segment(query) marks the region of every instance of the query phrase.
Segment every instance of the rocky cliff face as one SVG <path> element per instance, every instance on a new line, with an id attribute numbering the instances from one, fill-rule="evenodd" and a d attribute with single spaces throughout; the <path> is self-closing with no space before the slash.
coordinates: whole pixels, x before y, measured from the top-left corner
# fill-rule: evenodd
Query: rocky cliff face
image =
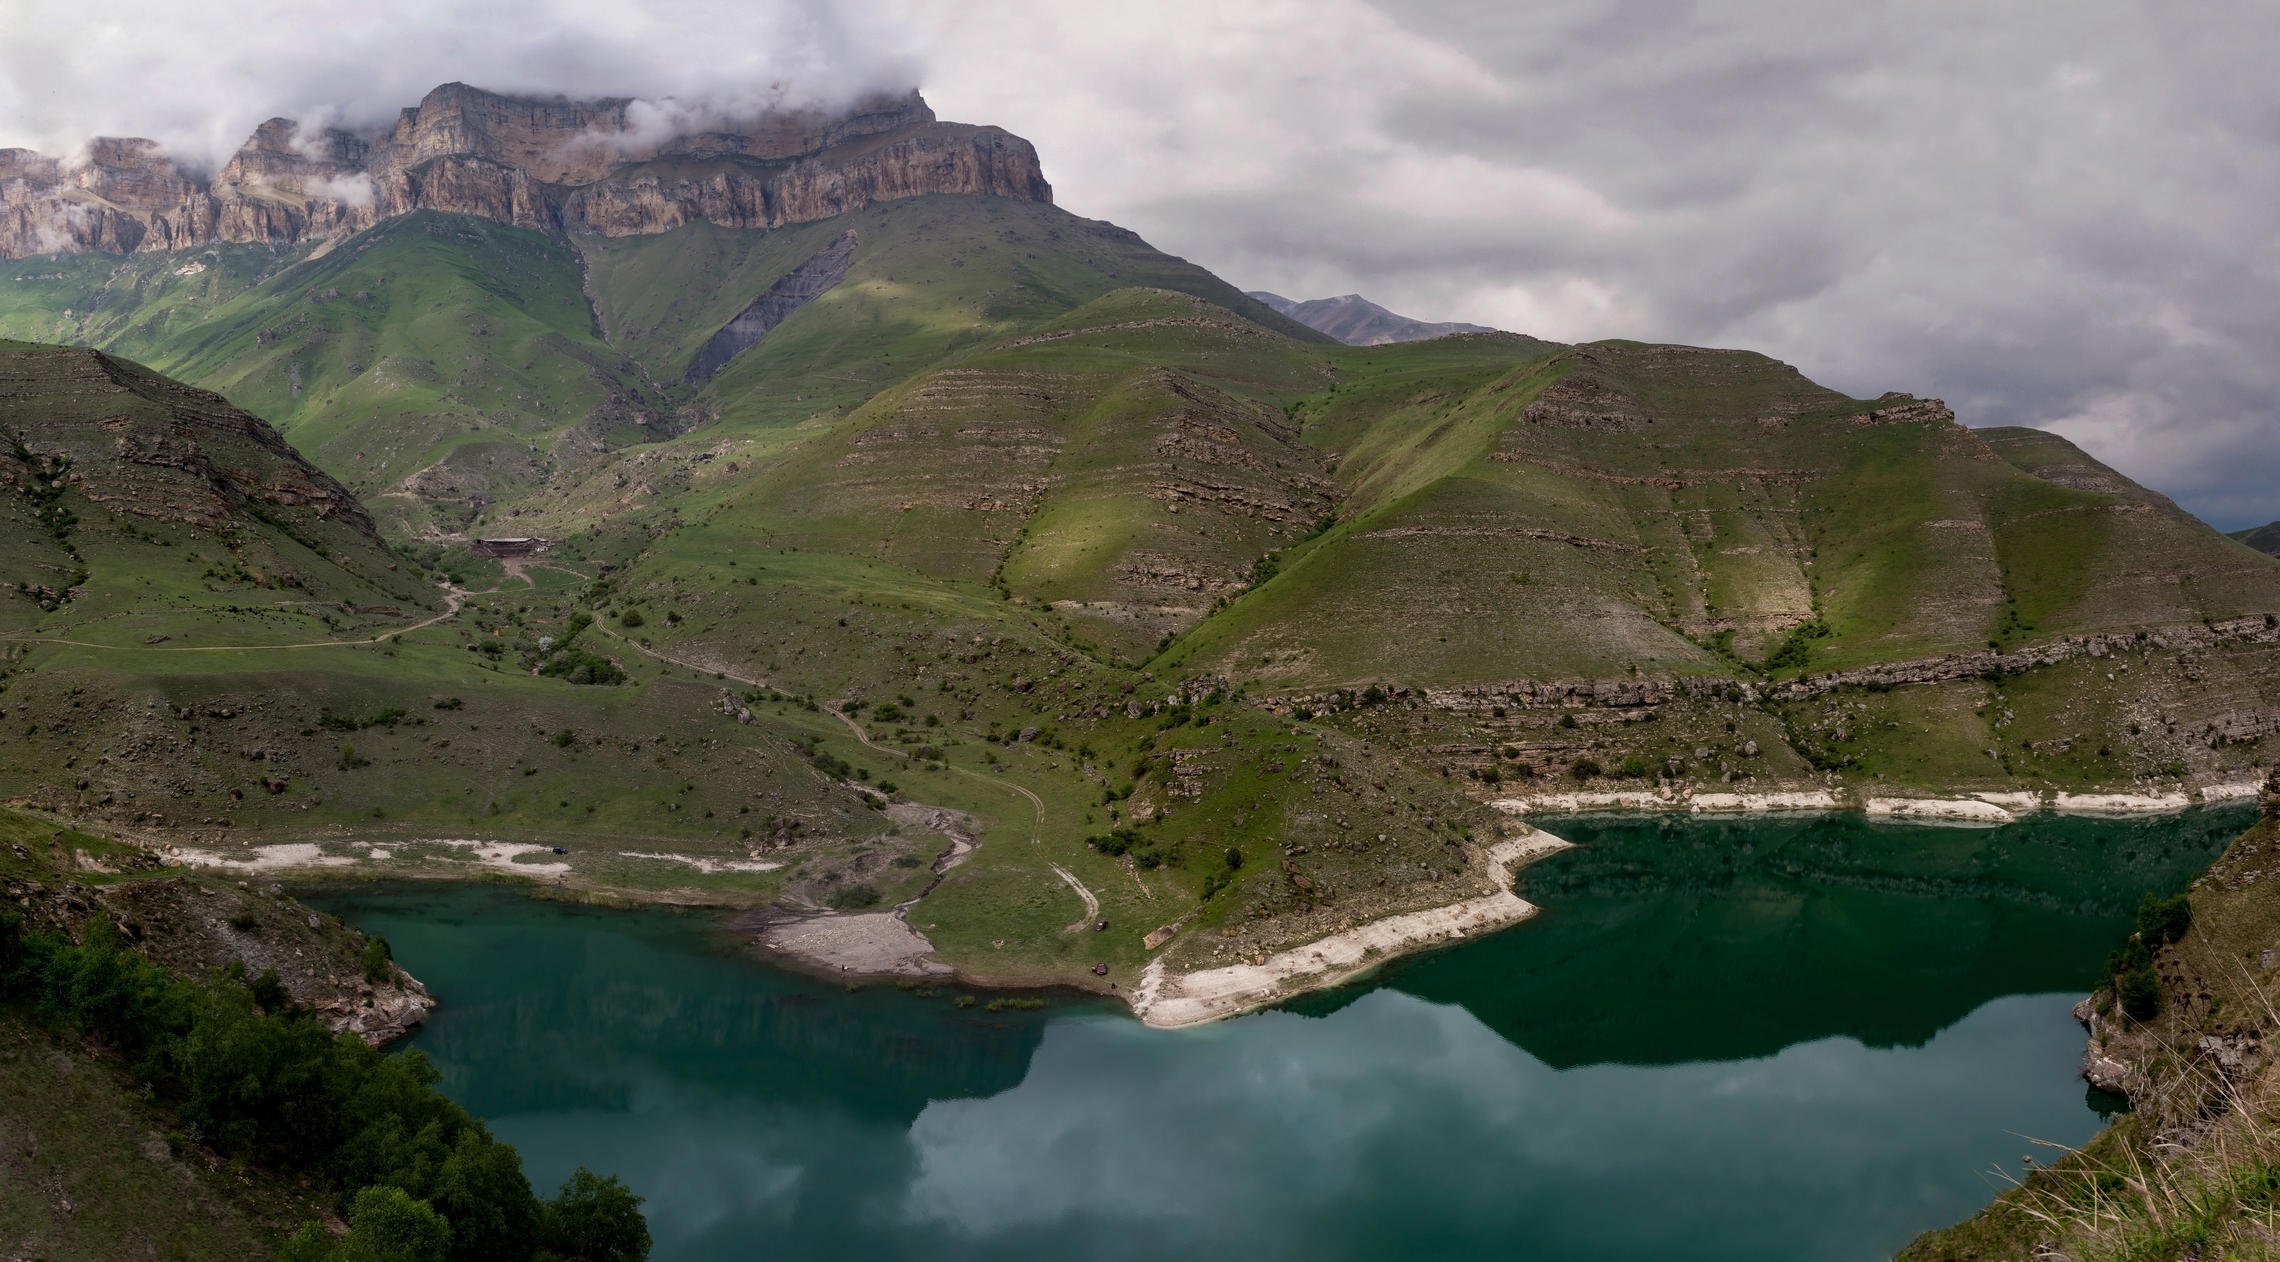
<path id="1" fill-rule="evenodd" d="M 0 151 L 0 259 L 48 253 L 164 251 L 217 242 L 287 244 L 361 230 L 380 220 L 425 209 L 470 215 L 529 229 L 619 236 L 659 232 L 697 221 L 739 228 L 767 228 L 833 216 L 883 200 L 937 193 L 1052 200 L 1031 145 L 999 129 L 940 123 L 918 95 L 872 97 L 844 111 L 779 110 L 742 118 L 624 99 L 519 98 L 450 83 L 435 90 L 382 133 L 363 135 L 272 118 L 207 182 L 183 173 L 151 140 L 101 139 L 68 160 L 17 149 Z"/>

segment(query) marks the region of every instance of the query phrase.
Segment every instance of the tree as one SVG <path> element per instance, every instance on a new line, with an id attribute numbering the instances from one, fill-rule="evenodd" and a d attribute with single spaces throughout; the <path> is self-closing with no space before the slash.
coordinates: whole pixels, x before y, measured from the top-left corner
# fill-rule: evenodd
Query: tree
<path id="1" fill-rule="evenodd" d="M 2151 948 L 2179 941 L 2191 926 L 2192 912 L 2188 894 L 2181 893 L 2168 898 L 2158 898 L 2149 894 L 2142 901 L 2136 915 L 2136 927 L 2139 935 Z"/>
<path id="2" fill-rule="evenodd" d="M 363 975 L 366 981 L 377 985 L 390 979 L 393 971 L 392 952 L 386 940 L 378 935 L 370 935 L 367 939 L 363 959 Z"/>
<path id="3" fill-rule="evenodd" d="M 446 1262 L 452 1238 L 450 1226 L 432 1206 L 391 1185 L 366 1188 L 356 1196 L 349 1214 L 350 1232 L 333 1256 L 339 1262 Z"/>
<path id="4" fill-rule="evenodd" d="M 575 1262 L 640 1262 L 648 1257 L 652 1240 L 640 1207 L 643 1201 L 614 1176 L 598 1176 L 581 1166 L 564 1184 L 547 1209 L 546 1246 L 557 1254 Z"/>
<path id="5" fill-rule="evenodd" d="M 431 1200 L 453 1227 L 450 1257 L 457 1262 L 486 1262 L 490 1259 L 526 1257 L 540 1226 L 541 1208 L 522 1172 L 518 1153 L 476 1125 L 461 1133 L 451 1153 L 436 1173 Z"/>
<path id="6" fill-rule="evenodd" d="M 2147 1021 L 2158 1015 L 2162 1006 L 2162 993 L 2158 975 L 2149 967 L 2133 970 L 2122 975 L 2118 985 L 2118 997 L 2123 1011 L 2135 1021 Z"/>
<path id="7" fill-rule="evenodd" d="M 266 968 L 250 984 L 251 993 L 257 1005 L 263 1013 L 274 1014 L 286 1011 L 291 1005 L 291 996 L 275 968 Z"/>

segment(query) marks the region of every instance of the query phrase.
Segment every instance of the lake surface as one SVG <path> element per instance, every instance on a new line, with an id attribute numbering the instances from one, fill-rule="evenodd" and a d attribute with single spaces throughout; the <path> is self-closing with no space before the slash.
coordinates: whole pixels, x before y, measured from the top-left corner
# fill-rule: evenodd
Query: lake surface
<path id="1" fill-rule="evenodd" d="M 853 992 L 742 956 L 707 916 L 552 905 L 494 887 L 396 886 L 311 899 L 391 941 L 399 959 L 446 1001 L 414 1043 L 437 1062 L 445 1089 L 517 1146 L 542 1192 L 580 1164 L 618 1173 L 646 1198 L 658 1259 L 1169 1258 L 1871 1259 L 1978 1208 L 2038 1138 L 2079 1144 L 2101 1121 L 2076 1072 L 2085 1037 L 2068 1015 L 2145 892 L 2179 888 L 2248 822 L 2246 811 L 2205 811 L 2153 821 L 2039 820 L 1998 830 L 1872 826 L 1861 820 L 1569 821 L 1551 826 L 1582 845 L 1521 875 L 1544 914 L 1507 933 L 1392 967 L 1368 984 L 1195 1031 L 1152 1032 L 1103 1004 L 1058 999 L 1046 1011 L 998 1013 L 879 985 Z"/>

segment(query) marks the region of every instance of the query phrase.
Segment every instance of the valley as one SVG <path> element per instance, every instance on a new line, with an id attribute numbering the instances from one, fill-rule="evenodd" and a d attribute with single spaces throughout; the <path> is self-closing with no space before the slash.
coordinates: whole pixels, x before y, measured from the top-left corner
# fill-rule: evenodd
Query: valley
<path id="1" fill-rule="evenodd" d="M 1026 140 L 939 119 L 917 94 L 726 118 L 660 137 L 624 99 L 525 98 L 447 83 L 379 132 L 314 131 L 274 118 L 212 174 L 186 173 L 149 141 L 105 139 L 71 160 L 0 151 L 0 429 L 0 819 L 66 944 L 105 909 L 150 923 L 137 951 L 188 977 L 271 956 L 221 932 L 196 899 L 253 903 L 326 963 L 282 978 L 297 1005 L 373 1042 L 405 1035 L 433 1001 L 394 965 L 350 982 L 351 925 L 383 927 L 448 1005 L 423 1035 L 453 1094 L 551 1162 L 591 1098 L 728 1091 L 750 1115 L 916 1135 L 931 1105 L 1084 1093 L 1084 1062 L 1123 1067 L 1155 1095 L 1274 1056 L 1337 1058 L 1289 1031 L 1330 1022 L 1379 1063 L 1421 1021 L 1457 1055 L 1599 1104 L 1553 1124 L 1655 1140 L 1614 1098 L 1628 1088 L 1694 1101 L 1726 1074 L 1887 1075 L 1843 1105 L 1943 1163 L 1923 1207 L 1874 1214 L 1886 1248 L 1986 1200 L 1951 1164 L 2009 1157 L 1909 1118 L 1914 1081 L 1954 1088 L 1987 1055 L 2060 1143 L 2087 1142 L 2099 1119 L 2047 1072 L 2080 1045 L 2068 1011 L 2139 898 L 2179 889 L 2238 832 L 2280 748 L 2280 567 L 2259 531 L 2228 538 L 2053 432 L 1969 425 L 1938 398 L 1847 396 L 1757 352 L 1424 325 L 1354 297 L 1291 304 L 1061 208 Z M 702 979 L 689 1047 L 857 1048 L 856 1077 L 807 1100 L 735 1094 L 709 1061 L 511 1084 L 501 1022 L 526 993 L 562 1024 L 650 1030 L 675 969 Z M 1072 1246 L 1078 1220 L 1151 1251 L 1192 1246 L 1195 1225 L 1068 1212 L 982 1224 L 992 1241 Z M 301 1190 L 208 1196 L 217 1238 L 261 1238 L 338 1206 Z M 1007 1193 L 841 1169 L 823 1200 L 896 1192 L 952 1220 Z M 0 1023 L 0 1067 L 45 1084 L 55 1031 Z M 1484 1198 L 1456 1198 L 1449 1249 L 1507 1240 L 1514 1226 Z M 752 1208 L 676 1206 L 685 1173 L 647 1152 L 666 1231 Z M 1756 979 L 1821 967 L 1793 1002 L 1720 990 L 1719 960 Z M 107 1152 L 160 1123 L 97 1082 Z M 904 1095 L 914 1048 L 947 1048 L 950 1096 Z M 1715 1014 L 1620 939 L 1630 933 L 1739 1011 Z M 1479 1077 L 1452 1059 L 1409 1098 L 1463 1098 Z M 1764 1098 L 1711 1128 L 1794 1123 Z M 1281 1009 L 1178 1044 L 1156 1032 Z M 1880 978 L 1864 996 L 1801 943 Z M 1408 1130 L 1383 1137 L 1404 1164 L 1431 1144 Z M 1646 1016 L 1595 1008 L 1601 984 Z M 806 976 L 750 971 L 755 952 Z"/>

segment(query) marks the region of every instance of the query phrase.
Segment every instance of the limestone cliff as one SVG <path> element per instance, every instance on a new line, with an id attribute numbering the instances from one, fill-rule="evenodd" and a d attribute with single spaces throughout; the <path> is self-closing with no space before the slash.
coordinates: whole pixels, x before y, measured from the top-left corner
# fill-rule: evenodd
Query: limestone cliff
<path id="1" fill-rule="evenodd" d="M 531 229 L 620 236 L 659 232 L 696 221 L 738 228 L 768 228 L 834 216 L 884 200 L 939 193 L 1051 201 L 1051 192 L 1029 143 L 996 128 L 940 123 L 918 94 L 873 97 L 841 111 L 775 109 L 743 117 L 636 100 L 511 97 L 450 83 L 436 89 L 384 130 L 367 135 L 270 118 L 209 181 L 186 175 L 152 140 L 104 138 L 68 160 L 17 149 L 0 150 L 0 259 L 49 253 L 165 251 L 216 242 L 288 244 L 366 229 L 378 220 L 425 209 L 464 214 Z"/>

